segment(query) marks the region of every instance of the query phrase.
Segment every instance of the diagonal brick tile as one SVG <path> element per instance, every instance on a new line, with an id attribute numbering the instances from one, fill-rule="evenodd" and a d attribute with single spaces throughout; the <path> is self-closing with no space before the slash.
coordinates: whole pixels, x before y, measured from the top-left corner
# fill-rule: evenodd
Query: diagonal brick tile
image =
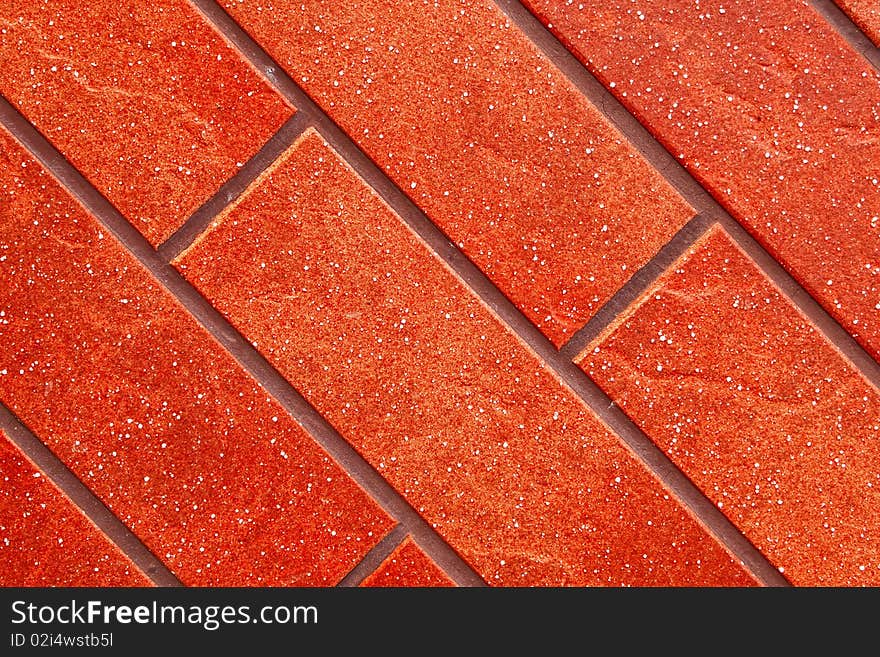
<path id="1" fill-rule="evenodd" d="M 880 48 L 880 4 L 875 0 L 834 0 L 871 39 Z"/>
<path id="2" fill-rule="evenodd" d="M 447 587 L 454 586 L 454 582 L 427 556 L 411 538 L 407 538 L 404 542 L 393 551 L 377 569 L 362 582 L 361 586 L 368 587 Z"/>
<path id="3" fill-rule="evenodd" d="M 0 6 L 0 59 L 3 63 L 0 91 L 77 166 L 88 179 L 154 244 L 160 243 L 221 186 L 289 117 L 292 111 L 185 0 L 81 3 L 74 0 L 9 0 Z"/>
<path id="4" fill-rule="evenodd" d="M 228 0 L 224 5 L 311 96 L 558 347 L 579 328 L 694 214 L 689 207 L 573 86 L 490 2 L 395 2 L 381 0 L 354 3 L 280 0 L 268 6 L 260 0 Z"/>
<path id="5" fill-rule="evenodd" d="M 880 354 L 880 181 L 877 164 L 880 154 L 880 75 L 819 16 L 800 0 L 745 0 L 600 2 L 591 0 L 575 3 L 527 0 L 605 84 L 763 244 L 837 320 L 877 358 Z"/>
<path id="6" fill-rule="evenodd" d="M 717 504 L 793 583 L 804 585 L 877 585 L 880 581 L 878 533 L 880 526 L 880 395 L 794 307 L 719 228 L 714 230 L 668 271 L 610 330 L 582 354 L 581 365 Z"/>
<path id="7" fill-rule="evenodd" d="M 749 584 L 750 576 L 639 463 L 614 435 L 482 304 L 337 157 L 311 130 L 176 262 L 180 269 L 267 357 L 491 584 Z"/>
<path id="8" fill-rule="evenodd" d="M 184 583 L 199 585 L 330 585 L 343 577 L 393 524 L 388 517 L 235 362 L 135 260 L 4 132 L 0 134 L 0 397 Z"/>
<path id="9" fill-rule="evenodd" d="M 151 581 L 57 488 L 48 480 L 4 434 L 0 432 L 0 578 L 0 586 L 149 586 Z"/>

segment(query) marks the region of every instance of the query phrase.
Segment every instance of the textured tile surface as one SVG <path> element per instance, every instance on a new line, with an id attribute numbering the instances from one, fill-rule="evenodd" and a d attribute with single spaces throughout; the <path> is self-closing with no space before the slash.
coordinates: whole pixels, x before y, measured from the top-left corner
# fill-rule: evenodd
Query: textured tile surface
<path id="1" fill-rule="evenodd" d="M 529 0 L 529 4 L 539 12 L 596 74 L 682 162 L 807 287 L 811 294 L 876 356 L 880 354 L 880 190 L 877 164 L 880 159 L 880 78 L 875 70 L 805 3 L 797 0 L 713 0 L 697 3 L 687 0 L 587 1 L 571 3 Z"/>
<path id="2" fill-rule="evenodd" d="M 581 366 L 605 388 L 629 414 L 795 584 L 844 586 L 880 584 L 880 445 L 880 395 L 773 286 L 718 228 L 675 265 L 596 346 L 585 351 Z"/>
<path id="3" fill-rule="evenodd" d="M 872 40 L 876 45 L 880 46 L 880 4 L 875 0 L 837 0 L 837 3 Z"/>
<path id="4" fill-rule="evenodd" d="M 279 0 L 270 6 L 260 0 L 229 0 L 226 5 L 233 15 L 400 186 L 552 341 L 559 345 L 586 322 L 604 302 L 692 216 L 691 210 L 609 125 L 584 98 L 491 3 L 444 0 L 432 3 L 377 0 L 355 3 Z"/>
<path id="5" fill-rule="evenodd" d="M 0 397 L 184 583 L 210 585 L 335 584 L 388 530 L 391 521 L 180 306 L 152 278 L 5 133 L 0 135 Z"/>
<path id="6" fill-rule="evenodd" d="M 447 587 L 454 586 L 454 582 L 443 572 L 431 558 L 427 556 L 411 538 L 407 538 L 403 543 L 394 550 L 376 570 L 362 582 L 361 586 L 368 587 Z"/>
<path id="7" fill-rule="evenodd" d="M 744 571 L 632 457 L 617 440 L 414 236 L 314 133 L 309 134 L 179 261 L 184 274 L 200 289 L 491 584 L 748 584 Z"/>
<path id="8" fill-rule="evenodd" d="M 87 518 L 73 504 L 4 434 L 0 432 L 0 550 L 0 586 L 44 587 L 49 586 L 149 586 L 151 581 Z"/>
<path id="9" fill-rule="evenodd" d="M 164 240 L 200 205 L 212 195 L 277 130 L 292 111 L 185 0 L 168 0 L 160 3 L 58 0 L 9 0 L 0 6 L 0 59 L 3 63 L 0 90 L 154 245 Z"/>

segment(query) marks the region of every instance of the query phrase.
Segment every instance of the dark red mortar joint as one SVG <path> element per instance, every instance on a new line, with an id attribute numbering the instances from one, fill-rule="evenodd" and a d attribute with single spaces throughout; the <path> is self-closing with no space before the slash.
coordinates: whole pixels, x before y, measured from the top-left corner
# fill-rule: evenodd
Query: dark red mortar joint
<path id="1" fill-rule="evenodd" d="M 751 262 L 720 228 L 716 228 L 696 245 L 579 357 L 581 367 L 615 398 L 628 415 L 669 454 L 673 460 L 794 584 L 810 586 L 878 585 L 880 581 L 880 445 L 880 395 Z"/>
<path id="2" fill-rule="evenodd" d="M 51 586 L 150 586 L 152 582 L 52 483 L 4 434 L 0 432 L 0 578 L 0 586 L 44 587 Z"/>
<path id="3" fill-rule="evenodd" d="M 823 306 L 876 358 L 880 357 L 880 185 L 877 163 L 880 159 L 880 74 L 807 4 L 799 0 L 712 0 L 696 3 L 689 0 L 585 1 L 573 3 L 530 0 L 526 1 L 574 53 Z"/>
<path id="4" fill-rule="evenodd" d="M 73 0 L 7 0 L 0 9 L 0 59 L 3 63 L 0 90 L 155 246 L 166 239 L 273 135 L 294 111 L 261 79 L 185 0 L 119 3 L 106 0 L 84 3 Z"/>
<path id="5" fill-rule="evenodd" d="M 213 586 L 330 585 L 339 581 L 394 525 L 387 515 L 235 361 L 131 255 L 4 131 L 0 135 L 0 398 L 184 584 Z"/>

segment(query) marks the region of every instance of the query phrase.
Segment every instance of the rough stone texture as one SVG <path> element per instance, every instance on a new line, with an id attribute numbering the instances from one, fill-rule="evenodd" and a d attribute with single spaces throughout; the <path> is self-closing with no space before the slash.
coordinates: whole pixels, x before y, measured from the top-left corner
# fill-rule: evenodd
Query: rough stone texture
<path id="1" fill-rule="evenodd" d="M 433 255 L 357 176 L 313 133 L 308 133 L 177 261 L 185 276 L 210 299 L 491 585 L 749 584 L 750 577 L 567 388 Z"/>
<path id="2" fill-rule="evenodd" d="M 0 59 L 3 63 L 0 90 L 154 245 L 163 241 L 253 155 L 293 111 L 184 0 L 167 0 L 160 3 L 62 0 L 6 0 L 0 8 Z"/>
<path id="3" fill-rule="evenodd" d="M 0 559 L 0 586 L 9 587 L 84 586 L 149 586 L 151 582 L 76 506 L 27 459 L 5 434 L 0 432 Z"/>
<path id="4" fill-rule="evenodd" d="M 810 586 L 879 585 L 880 573 L 880 395 L 792 305 L 720 229 L 715 229 L 677 263 L 604 335 L 583 353 L 580 366 L 591 375 L 794 584 Z"/>
<path id="5" fill-rule="evenodd" d="M 277 0 L 270 5 L 262 0 L 229 0 L 224 4 L 233 15 L 431 218 L 558 347 L 583 325 L 693 214 L 689 207 L 549 61 L 489 2 L 371 0 L 345 4 L 330 0 Z"/>
<path id="6" fill-rule="evenodd" d="M 0 136 L 0 399 L 187 585 L 332 585 L 342 578 L 389 529 L 392 521 L 237 364 L 149 274 L 31 158 L 4 132 Z"/>
<path id="7" fill-rule="evenodd" d="M 527 1 L 597 75 L 682 162 L 875 357 L 880 357 L 880 233 L 880 75 L 821 18 L 801 0 L 637 0 L 632 2 L 588 0 L 571 3 L 531 0 Z"/>

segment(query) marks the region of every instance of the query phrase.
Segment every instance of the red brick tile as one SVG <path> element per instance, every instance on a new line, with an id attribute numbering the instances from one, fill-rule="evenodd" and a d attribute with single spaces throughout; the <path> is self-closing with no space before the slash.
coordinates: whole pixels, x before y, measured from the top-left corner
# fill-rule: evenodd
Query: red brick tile
<path id="1" fill-rule="evenodd" d="M 843 586 L 880 583 L 880 446 L 880 395 L 718 228 L 689 251 L 613 328 L 584 352 L 581 365 L 663 449 L 783 573 L 795 584 Z"/>
<path id="2" fill-rule="evenodd" d="M 0 567 L 0 586 L 149 586 L 151 582 L 55 485 L 48 480 L 4 434 L 0 432 Z"/>
<path id="3" fill-rule="evenodd" d="M 426 555 L 412 539 L 408 538 L 393 551 L 376 570 L 363 581 L 361 586 L 366 587 L 450 587 L 456 584 L 443 572 L 431 558 Z"/>
<path id="4" fill-rule="evenodd" d="M 0 91 L 61 150 L 102 193 L 155 245 L 164 240 L 232 175 L 276 131 L 292 111 L 184 0 L 82 3 L 75 0 L 9 0 L 0 9 L 0 58 L 3 62 Z"/>
<path id="5" fill-rule="evenodd" d="M 692 211 L 532 44 L 489 2 L 393 2 L 389 0 L 343 3 L 326 0 L 277 0 L 269 10 L 261 0 L 227 0 L 226 7 L 346 131 L 558 347 L 579 328 L 692 216 Z"/>
<path id="6" fill-rule="evenodd" d="M 875 0 L 834 0 L 871 39 L 876 45 L 880 46 L 880 4 Z"/>
<path id="7" fill-rule="evenodd" d="M 391 521 L 298 426 L 128 253 L 10 138 L 0 132 L 0 381 L 0 397 L 159 558 L 188 585 L 303 585 L 336 583 L 389 529 Z"/>
<path id="8" fill-rule="evenodd" d="M 613 434 L 518 341 L 313 132 L 309 132 L 178 261 L 183 272 L 267 357 L 491 584 L 742 584 L 752 581 L 740 566 L 627 451 Z"/>
<path id="9" fill-rule="evenodd" d="M 556 2 L 529 0 L 595 73 L 685 165 L 758 238 L 828 310 L 876 356 L 880 356 L 880 292 L 880 188 L 877 163 L 880 158 L 880 76 L 813 10 L 798 0 L 710 0 L 696 4 L 688 0 L 664 0 Z"/>

